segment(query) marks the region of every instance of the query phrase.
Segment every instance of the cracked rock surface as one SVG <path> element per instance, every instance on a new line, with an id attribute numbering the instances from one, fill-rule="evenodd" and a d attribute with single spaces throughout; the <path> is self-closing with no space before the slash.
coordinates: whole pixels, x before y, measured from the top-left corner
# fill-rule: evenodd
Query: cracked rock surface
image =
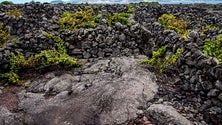
<path id="1" fill-rule="evenodd" d="M 95 62 L 87 63 L 80 69 L 74 69 L 69 72 L 60 73 L 56 72 L 52 72 L 34 80 L 30 81 L 30 88 L 19 93 L 19 108 L 25 111 L 25 124 L 60 125 L 70 124 L 74 125 L 91 124 L 120 124 L 125 123 L 131 119 L 137 117 L 137 113 L 140 107 L 145 108 L 146 102 L 152 99 L 157 92 L 158 87 L 154 80 L 155 80 L 154 75 L 146 69 L 141 67 L 139 59 L 124 57 L 115 58 L 99 60 Z"/>

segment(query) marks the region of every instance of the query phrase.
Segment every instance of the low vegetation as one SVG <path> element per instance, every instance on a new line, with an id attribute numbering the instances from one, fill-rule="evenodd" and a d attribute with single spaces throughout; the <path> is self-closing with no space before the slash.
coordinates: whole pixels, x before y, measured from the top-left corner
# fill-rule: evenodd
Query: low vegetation
<path id="1" fill-rule="evenodd" d="M 107 22 L 109 26 L 113 26 L 114 25 L 118 22 L 122 24 L 123 25 L 132 25 L 133 22 L 129 21 L 129 19 L 127 18 L 129 18 L 131 14 L 127 13 L 113 13 L 113 15 L 109 14 L 108 14 L 107 18 Z"/>
<path id="2" fill-rule="evenodd" d="M 18 18 L 22 16 L 22 15 L 21 11 L 18 9 L 15 9 L 7 11 L 8 12 L 6 14 L 10 17 L 16 16 L 14 17 Z"/>
<path id="3" fill-rule="evenodd" d="M 142 61 L 141 63 L 144 64 L 150 65 L 154 66 L 161 72 L 165 71 L 166 69 L 167 68 L 172 65 L 175 64 L 179 57 L 182 52 L 182 49 L 178 48 L 180 49 L 177 49 L 176 53 L 171 55 L 166 55 L 166 52 L 167 46 L 164 46 L 160 47 L 157 51 L 153 51 L 152 56 L 152 58 L 143 60 Z"/>
<path id="4" fill-rule="evenodd" d="M 89 6 L 87 6 L 83 9 L 78 8 L 80 9 L 79 10 L 73 13 L 72 13 L 68 11 L 63 12 L 60 19 L 59 19 L 58 23 L 60 26 L 60 30 L 70 30 L 75 31 L 80 28 L 95 28 L 100 22 L 101 16 L 100 14 L 96 15 L 95 14 L 93 8 Z"/>
<path id="5" fill-rule="evenodd" d="M 208 24 L 207 23 L 205 27 L 202 31 L 201 34 L 205 34 L 209 29 L 218 30 L 220 30 L 220 28 L 214 25 Z"/>
<path id="6" fill-rule="evenodd" d="M 174 15 L 170 14 L 164 14 L 158 18 L 158 22 L 163 25 L 166 29 L 174 30 L 177 33 L 183 38 L 186 39 L 186 37 L 190 31 L 191 30 L 187 30 L 187 22 L 184 21 L 176 18 Z"/>
<path id="7" fill-rule="evenodd" d="M 203 50 L 204 54 L 205 54 L 212 57 L 216 57 L 219 61 L 221 64 L 222 62 L 222 48 L 221 50 L 222 46 L 222 34 L 220 34 L 215 41 L 211 41 L 210 39 L 206 39 L 205 41 Z"/>
<path id="8" fill-rule="evenodd" d="M 52 34 L 45 33 L 45 35 L 54 40 L 56 45 L 57 49 L 53 50 L 45 50 L 41 51 L 41 53 L 25 58 L 23 54 L 21 53 L 17 53 L 17 55 L 13 54 L 11 56 L 9 62 L 11 67 L 9 72 L 4 74 L 3 77 L 7 79 L 10 83 L 18 85 L 21 85 L 21 82 L 19 78 L 19 72 L 23 69 L 32 68 L 36 68 L 42 66 L 59 66 L 57 67 L 66 66 L 80 66 L 80 65 L 77 60 L 77 59 L 74 58 L 69 56 L 66 51 L 66 49 L 64 45 L 64 43 L 60 37 L 51 35 Z"/>
<path id="9" fill-rule="evenodd" d="M 132 14 L 135 12 L 135 4 L 129 4 L 127 5 L 128 9 L 127 13 Z"/>
<path id="10" fill-rule="evenodd" d="M 5 30 L 4 26 L 1 24 L 0 25 L 0 48 L 2 48 L 6 43 L 10 36 L 10 35 L 9 31 Z"/>

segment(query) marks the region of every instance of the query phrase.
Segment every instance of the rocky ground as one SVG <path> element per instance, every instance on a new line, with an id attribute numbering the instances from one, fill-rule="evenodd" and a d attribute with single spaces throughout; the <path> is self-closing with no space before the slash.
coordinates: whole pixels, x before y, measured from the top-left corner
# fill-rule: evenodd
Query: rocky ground
<path id="1" fill-rule="evenodd" d="M 0 22 L 11 28 L 11 36 L 18 39 L 13 43 L 9 42 L 2 48 L 0 48 L 0 60 L 1 74 L 9 70 L 9 65 L 8 59 L 11 52 L 18 51 L 23 53 L 27 57 L 42 50 L 54 48 L 53 41 L 45 37 L 41 32 L 44 31 L 60 35 L 64 41 L 68 51 L 69 55 L 78 58 L 84 64 L 81 68 L 57 69 L 52 67 L 35 71 L 29 71 L 29 73 L 23 73 L 27 87 L 10 86 L 4 79 L 0 78 L 1 83 L 0 92 L 0 125 L 18 125 L 22 124 L 57 125 L 107 124 L 152 125 L 163 125 L 167 124 L 184 125 L 222 125 L 222 69 L 217 59 L 209 57 L 202 52 L 204 43 L 207 38 L 215 40 L 218 35 L 222 33 L 222 24 L 221 5 L 161 5 L 139 4 L 135 6 L 135 11 L 131 18 L 137 23 L 127 26 L 117 23 L 112 27 L 107 26 L 105 18 L 102 20 L 100 25 L 94 29 L 80 29 L 75 32 L 67 31 L 59 31 L 59 26 L 56 21 L 64 10 L 74 10 L 85 5 L 54 5 L 32 4 L 26 4 L 23 5 L 0 6 Z M 152 56 L 152 51 L 163 45 L 167 45 L 167 53 L 174 53 L 177 48 L 182 48 L 183 52 L 177 62 L 167 70 L 161 73 L 153 67 L 142 65 L 140 61 Z M 175 32 L 171 30 L 166 30 L 157 20 L 163 13 L 173 14 L 179 18 L 188 22 L 188 28 L 192 31 L 188 34 L 187 39 L 183 39 Z M 100 10 L 104 16 L 109 12 L 127 12 L 127 5 L 103 5 L 105 6 L 92 5 L 95 11 Z M 6 11 L 12 8 L 16 8 L 21 9 L 24 15 L 19 18 L 6 16 Z M 203 34 L 194 29 L 204 30 L 206 23 L 219 27 L 219 29 L 210 28 Z"/>

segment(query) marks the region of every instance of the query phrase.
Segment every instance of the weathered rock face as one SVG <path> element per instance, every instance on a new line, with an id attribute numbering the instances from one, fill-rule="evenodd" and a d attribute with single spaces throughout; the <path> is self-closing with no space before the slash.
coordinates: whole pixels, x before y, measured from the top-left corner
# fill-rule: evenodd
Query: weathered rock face
<path id="1" fill-rule="evenodd" d="M 11 113 L 7 108 L 8 107 L 0 106 L 0 113 L 1 111 L 0 116 L 0 125 L 22 125 L 22 121 L 19 116 L 19 115 L 15 113 Z"/>
<path id="2" fill-rule="evenodd" d="M 156 93 L 158 88 L 154 80 L 155 78 L 153 74 L 144 68 L 142 68 L 139 62 L 139 59 L 123 57 L 115 58 L 100 60 L 93 64 L 87 63 L 85 65 L 82 69 L 74 69 L 71 73 L 66 72 L 59 75 L 55 72 L 54 72 L 32 81 L 31 86 L 28 91 L 22 91 L 19 95 L 20 104 L 19 105 L 20 109 L 24 110 L 25 114 L 25 124 L 60 125 L 70 124 L 74 125 L 91 124 L 122 124 L 137 116 L 136 114 L 141 107 L 146 108 L 146 102 L 152 99 Z"/>
<path id="3" fill-rule="evenodd" d="M 155 104 L 151 105 L 147 110 L 148 115 L 149 114 L 157 120 L 158 120 L 160 124 L 165 125 L 165 124 L 172 125 L 192 125 L 192 123 L 184 117 L 179 114 L 172 106 L 169 106 L 161 104 Z"/>

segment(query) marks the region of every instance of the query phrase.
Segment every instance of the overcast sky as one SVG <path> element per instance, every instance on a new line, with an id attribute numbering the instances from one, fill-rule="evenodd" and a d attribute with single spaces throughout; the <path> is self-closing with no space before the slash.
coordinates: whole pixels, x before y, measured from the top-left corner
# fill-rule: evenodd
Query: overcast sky
<path id="1" fill-rule="evenodd" d="M 24 3 L 32 1 L 30 0 L 8 0 L 6 1 L 10 1 L 14 3 Z M 51 2 L 51 0 L 34 0 L 35 2 L 39 1 L 40 2 Z M 7 0 L 0 0 L 0 2 L 5 1 Z"/>

